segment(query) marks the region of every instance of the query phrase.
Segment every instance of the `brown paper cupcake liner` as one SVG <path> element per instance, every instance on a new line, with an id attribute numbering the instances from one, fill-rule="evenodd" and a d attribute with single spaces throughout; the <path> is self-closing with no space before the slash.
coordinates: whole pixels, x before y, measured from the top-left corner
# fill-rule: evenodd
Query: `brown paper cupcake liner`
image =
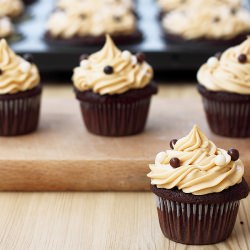
<path id="1" fill-rule="evenodd" d="M 20 92 L 15 94 L 8 94 L 0 96 L 0 136 L 15 136 L 30 133 L 37 129 L 39 118 L 40 109 L 41 91 L 41 87 L 39 86 L 33 89 L 24 92 Z"/>
<path id="2" fill-rule="evenodd" d="M 207 120 L 210 127 L 213 132 L 219 135 L 229 137 L 250 137 L 250 95 L 244 95 L 222 92 L 217 92 L 209 91 L 199 84 L 198 89 L 202 97 L 202 99 Z"/>
<path id="3" fill-rule="evenodd" d="M 157 208 L 161 230 L 166 237 L 176 242 L 185 244 L 196 245 L 214 244 L 223 241 L 229 237 L 234 227 L 239 207 L 240 201 L 233 201 L 220 204 L 193 204 L 176 202 L 156 196 Z"/>
<path id="4" fill-rule="evenodd" d="M 145 126 L 148 115 L 150 104 L 151 96 L 157 92 L 156 85 L 152 83 L 143 89 L 137 90 L 131 90 L 123 94 L 111 96 L 109 95 L 101 96 L 90 91 L 82 92 L 76 91 L 77 98 L 80 102 L 81 110 L 84 122 L 88 130 L 92 133 L 105 136 L 125 136 L 137 134 L 143 131 Z"/>

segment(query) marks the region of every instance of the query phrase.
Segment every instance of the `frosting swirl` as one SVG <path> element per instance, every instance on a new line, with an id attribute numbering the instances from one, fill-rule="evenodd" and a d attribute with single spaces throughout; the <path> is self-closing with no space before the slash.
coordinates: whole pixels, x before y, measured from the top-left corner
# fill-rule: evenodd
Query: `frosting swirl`
<path id="1" fill-rule="evenodd" d="M 21 0 L 0 0 L 0 16 L 3 16 L 16 17 L 23 13 L 24 8 L 23 4 Z"/>
<path id="2" fill-rule="evenodd" d="M 96 2 L 86 1 L 77 1 L 80 6 L 77 7 L 71 3 L 71 7 L 67 8 L 63 11 L 60 9 L 54 12 L 50 17 L 47 24 L 47 29 L 52 36 L 57 37 L 66 38 L 64 39 L 71 38 L 77 36 L 99 36 L 107 34 L 105 33 L 114 34 L 133 34 L 137 29 L 136 22 L 136 18 L 129 8 L 124 8 L 122 4 L 120 3 L 109 5 L 108 4 L 104 5 L 99 2 L 99 4 L 93 4 Z"/>
<path id="3" fill-rule="evenodd" d="M 13 34 L 14 30 L 14 28 L 9 18 L 7 17 L 0 17 L 0 38 L 3 38 L 8 37 Z"/>
<path id="4" fill-rule="evenodd" d="M 216 6 L 224 4 L 225 5 L 232 7 L 238 7 L 242 4 L 242 0 L 205 0 L 207 1 L 201 0 L 184 0 L 186 1 L 180 0 L 159 0 L 157 1 L 159 6 L 164 12 L 168 12 L 174 10 L 184 7 L 189 7 L 190 5 L 192 6 L 198 4 L 202 5 L 203 9 L 204 8 L 208 5 Z"/>
<path id="5" fill-rule="evenodd" d="M 224 150 L 216 147 L 214 143 L 208 140 L 206 136 L 202 133 L 198 127 L 194 126 L 190 133 L 186 137 L 179 139 L 175 145 L 173 150 L 169 150 L 160 153 L 156 156 L 155 163 L 150 165 L 151 172 L 147 176 L 151 178 L 151 184 L 155 185 L 159 188 L 171 189 L 176 187 L 186 193 L 191 193 L 195 195 L 202 195 L 220 192 L 232 186 L 241 182 L 244 172 L 244 166 L 241 160 L 233 161 L 231 160 L 231 156 Z M 170 164 L 170 160 L 174 157 L 176 157 L 181 161 L 181 166 L 177 168 L 173 168 Z"/>
<path id="6" fill-rule="evenodd" d="M 248 10 L 244 8 L 232 9 L 225 5 L 223 5 L 216 7 L 207 5 L 206 8 L 202 7 L 198 4 L 191 7 L 179 9 L 171 12 L 163 17 L 162 24 L 167 33 L 174 34 L 182 37 L 187 40 L 196 39 L 229 39 L 233 38 L 238 35 L 245 33 L 250 32 L 250 14 Z"/>
<path id="7" fill-rule="evenodd" d="M 228 49 L 222 54 L 220 59 L 213 57 L 208 60 L 208 62 L 201 66 L 198 72 L 197 76 L 199 83 L 205 86 L 208 90 L 217 91 L 225 91 L 239 94 L 243 94 L 250 95 L 250 36 L 243 43 L 237 46 Z M 246 62 L 242 63 L 238 60 L 240 55 L 246 55 Z"/>
<path id="8" fill-rule="evenodd" d="M 12 94 L 21 91 L 25 91 L 31 89 L 35 87 L 40 83 L 40 79 L 37 67 L 33 64 L 31 64 L 15 54 L 8 46 L 6 41 L 3 38 L 0 42 L 0 67 L 1 71 L 0 78 L 0 94 Z"/>
<path id="9" fill-rule="evenodd" d="M 107 34 L 105 46 L 98 52 L 93 54 L 87 59 L 82 61 L 80 66 L 74 69 L 73 80 L 74 84 L 77 89 L 81 91 L 85 91 L 91 89 L 96 93 L 99 93 L 100 95 L 111 94 L 120 94 L 125 92 L 131 89 L 139 89 L 144 87 L 149 84 L 152 79 L 153 75 L 153 70 L 151 66 L 144 61 L 139 63 L 136 56 L 132 55 L 129 51 L 125 51 L 121 52 L 115 45 L 110 37 Z M 107 66 L 113 69 L 111 74 L 103 72 Z"/>

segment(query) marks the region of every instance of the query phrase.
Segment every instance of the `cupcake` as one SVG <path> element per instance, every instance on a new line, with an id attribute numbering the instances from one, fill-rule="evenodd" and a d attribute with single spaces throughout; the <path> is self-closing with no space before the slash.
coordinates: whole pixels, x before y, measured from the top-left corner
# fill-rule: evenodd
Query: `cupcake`
<path id="1" fill-rule="evenodd" d="M 15 136 L 29 133 L 36 130 L 38 124 L 39 116 L 41 92 L 40 78 L 37 67 L 32 62 L 32 57 L 27 55 L 23 58 L 17 56 L 8 46 L 5 40 L 0 40 L 0 136 Z"/>
<path id="2" fill-rule="evenodd" d="M 150 104 L 151 96 L 157 92 L 157 87 L 152 81 L 153 71 L 150 65 L 145 62 L 144 55 L 140 53 L 133 56 L 129 51 L 121 51 L 116 47 L 111 38 L 107 35 L 105 45 L 100 51 L 89 56 L 82 56 L 80 66 L 74 69 L 73 80 L 76 96 L 80 103 L 83 118 L 86 126 L 89 131 L 95 134 L 107 136 L 125 136 L 139 133 L 143 131 L 148 114 Z"/>
<path id="3" fill-rule="evenodd" d="M 58 42 L 79 45 L 83 44 L 88 45 L 99 45 L 105 43 L 105 34 L 109 33 L 117 44 L 128 44 L 141 41 L 142 35 L 137 26 L 137 17 L 131 8 L 119 1 L 113 1 L 109 4 L 104 1 L 78 1 L 74 0 L 75 4 L 70 3 L 70 5 L 65 4 L 69 1 L 63 1 L 64 5 L 61 3 L 57 9 L 52 13 L 47 23 L 45 38 L 47 42 Z"/>
<path id="4" fill-rule="evenodd" d="M 14 18 L 18 17 L 22 14 L 24 9 L 23 5 L 22 0 L 0 0 L 0 15 L 1 17 L 6 16 L 11 17 L 9 18 Z"/>
<path id="5" fill-rule="evenodd" d="M 181 43 L 192 43 L 197 42 L 206 44 L 225 45 L 232 45 L 240 43 L 245 39 L 246 35 L 250 34 L 250 11 L 243 7 L 237 8 L 232 8 L 227 5 L 219 4 L 216 7 L 208 2 L 204 1 L 207 4 L 198 2 L 189 6 L 171 12 L 162 18 L 162 25 L 167 42 Z"/>
<path id="6" fill-rule="evenodd" d="M 181 243 L 196 245 L 213 244 L 227 239 L 230 235 L 233 229 L 236 219 L 240 203 L 240 200 L 248 196 L 249 190 L 247 183 L 243 177 L 244 171 L 244 165 L 240 159 L 238 150 L 232 148 L 227 151 L 219 148 L 204 135 L 197 126 L 194 126 L 190 133 L 185 137 L 170 142 L 171 149 L 160 153 L 156 156 L 155 163 L 150 165 L 151 172 L 147 175 L 151 180 L 151 189 L 156 197 L 160 226 L 164 235 L 171 240 Z"/>
<path id="7" fill-rule="evenodd" d="M 230 137 L 250 137 L 250 56 L 250 37 L 248 37 L 242 44 L 228 49 L 223 53 L 210 58 L 208 60 L 199 70 L 197 76 L 199 84 L 198 87 L 199 93 L 201 94 L 207 119 L 209 126 L 213 132 L 219 135 Z"/>
<path id="8" fill-rule="evenodd" d="M 11 36 L 14 32 L 14 28 L 11 21 L 8 17 L 0 17 L 0 38 L 7 38 Z"/>

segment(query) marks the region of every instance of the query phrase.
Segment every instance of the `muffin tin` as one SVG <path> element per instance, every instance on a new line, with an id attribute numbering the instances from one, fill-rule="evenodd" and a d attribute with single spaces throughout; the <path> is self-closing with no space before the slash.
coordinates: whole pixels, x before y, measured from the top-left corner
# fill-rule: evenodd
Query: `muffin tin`
<path id="1" fill-rule="evenodd" d="M 145 53 L 150 64 L 152 64 L 155 70 L 197 70 L 200 65 L 210 56 L 225 49 L 225 47 L 217 46 L 206 46 L 199 44 L 189 44 L 179 45 L 167 44 L 164 40 L 160 22 L 158 17 L 159 11 L 154 0 L 137 0 L 137 11 L 139 15 L 139 19 L 138 23 L 139 27 L 143 33 L 144 37 L 143 42 L 129 46 L 121 46 L 122 49 L 127 49 L 131 51 L 141 51 Z M 55 5 L 55 1 L 39 0 L 28 8 L 28 14 L 30 18 L 24 22 L 18 23 L 18 32 L 22 34 L 22 39 L 11 44 L 12 48 L 19 54 L 30 53 L 34 55 L 37 64 L 41 71 L 71 71 L 78 63 L 78 59 L 81 54 L 91 53 L 99 49 L 99 47 L 89 46 L 73 46 L 58 44 L 47 44 L 44 40 L 45 25 L 48 18 Z"/>

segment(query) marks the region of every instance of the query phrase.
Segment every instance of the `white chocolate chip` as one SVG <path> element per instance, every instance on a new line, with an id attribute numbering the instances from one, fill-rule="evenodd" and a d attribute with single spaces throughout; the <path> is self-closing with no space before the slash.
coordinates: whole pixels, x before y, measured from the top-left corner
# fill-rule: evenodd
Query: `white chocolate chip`
<path id="1" fill-rule="evenodd" d="M 90 64 L 88 60 L 83 60 L 80 62 L 80 66 L 85 69 L 89 68 Z"/>
<path id="2" fill-rule="evenodd" d="M 219 62 L 217 58 L 215 57 L 210 57 L 207 62 L 207 65 L 211 68 L 213 68 L 217 66 Z"/>
<path id="3" fill-rule="evenodd" d="M 167 153 L 165 152 L 162 152 L 158 153 L 155 159 L 155 163 L 162 163 L 167 156 Z"/>
<path id="4" fill-rule="evenodd" d="M 226 164 L 226 159 L 224 155 L 217 155 L 214 160 L 214 163 L 218 166 L 222 166 Z"/>
<path id="5" fill-rule="evenodd" d="M 24 60 L 22 60 L 19 66 L 20 70 L 24 73 L 26 73 L 30 70 L 31 64 L 28 62 Z"/>
<path id="6" fill-rule="evenodd" d="M 137 64 L 137 60 L 136 56 L 132 56 L 131 59 L 131 61 L 132 65 L 136 65 Z"/>
<path id="7" fill-rule="evenodd" d="M 128 51 L 126 50 L 122 52 L 122 55 L 121 55 L 124 60 L 129 61 L 131 60 L 131 53 Z"/>

